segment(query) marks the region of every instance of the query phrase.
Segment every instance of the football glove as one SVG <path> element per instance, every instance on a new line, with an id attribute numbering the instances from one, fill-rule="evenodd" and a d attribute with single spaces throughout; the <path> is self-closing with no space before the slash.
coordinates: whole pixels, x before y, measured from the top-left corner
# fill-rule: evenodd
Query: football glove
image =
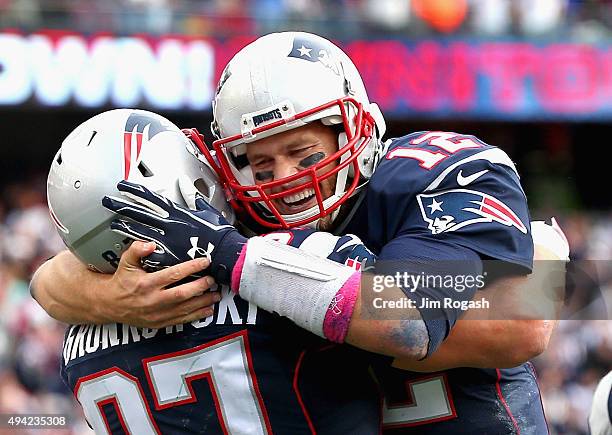
<path id="1" fill-rule="evenodd" d="M 211 206 L 200 196 L 194 199 L 196 210 L 190 210 L 173 202 L 143 186 L 125 181 L 120 181 L 117 186 L 118 190 L 127 199 L 105 196 L 102 201 L 103 206 L 121 216 L 111 222 L 111 230 L 135 240 L 154 241 L 157 246 L 156 250 L 143 260 L 143 264 L 146 268 L 154 270 L 205 256 L 212 263 L 205 273 L 210 275 L 220 284 L 229 284 L 233 268 L 247 239 L 238 232 L 216 209 Z"/>

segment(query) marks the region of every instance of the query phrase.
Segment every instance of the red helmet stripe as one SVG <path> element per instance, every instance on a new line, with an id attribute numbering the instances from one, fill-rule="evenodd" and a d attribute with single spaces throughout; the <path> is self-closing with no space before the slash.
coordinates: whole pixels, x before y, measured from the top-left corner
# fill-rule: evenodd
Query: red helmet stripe
<path id="1" fill-rule="evenodd" d="M 131 164 L 131 152 L 132 132 L 124 132 L 124 179 L 127 180 L 130 172 Z"/>
<path id="2" fill-rule="evenodd" d="M 132 142 L 133 134 L 135 134 L 136 140 L 136 161 L 138 160 L 141 150 L 143 139 L 143 134 L 139 132 L 134 133 L 125 131 L 124 134 L 124 179 L 127 180 L 130 173 L 132 157 Z"/>

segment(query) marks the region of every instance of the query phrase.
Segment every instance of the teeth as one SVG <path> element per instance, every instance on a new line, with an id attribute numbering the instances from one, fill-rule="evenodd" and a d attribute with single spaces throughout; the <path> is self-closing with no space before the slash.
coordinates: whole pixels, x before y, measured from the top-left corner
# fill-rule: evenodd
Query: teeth
<path id="1" fill-rule="evenodd" d="M 290 195 L 284 198 L 283 199 L 284 202 L 289 205 L 293 204 L 306 198 L 310 198 L 310 197 L 314 196 L 314 189 L 310 188 L 292 195 Z"/>

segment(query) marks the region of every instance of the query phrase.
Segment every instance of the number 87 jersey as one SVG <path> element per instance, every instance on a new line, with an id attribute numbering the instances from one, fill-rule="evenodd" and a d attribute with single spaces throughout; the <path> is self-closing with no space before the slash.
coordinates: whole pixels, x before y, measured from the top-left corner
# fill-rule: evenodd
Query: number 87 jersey
<path id="1" fill-rule="evenodd" d="M 61 375 L 83 408 L 86 419 L 97 434 L 270 434 L 352 433 L 365 434 L 378 433 L 380 425 L 380 404 L 378 390 L 368 374 L 368 361 L 363 353 L 347 346 L 333 346 L 280 317 L 259 310 L 223 287 L 223 298 L 215 307 L 214 315 L 192 323 L 159 329 L 138 328 L 120 324 L 96 325 L 72 325 L 67 330 L 64 343 Z"/>

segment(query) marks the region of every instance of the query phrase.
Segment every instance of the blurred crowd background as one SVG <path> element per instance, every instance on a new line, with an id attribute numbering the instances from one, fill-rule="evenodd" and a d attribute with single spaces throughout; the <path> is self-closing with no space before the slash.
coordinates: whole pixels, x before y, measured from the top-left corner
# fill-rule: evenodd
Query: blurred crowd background
<path id="1" fill-rule="evenodd" d="M 27 32 L 39 29 L 69 29 L 83 34 L 108 31 L 127 35 L 136 33 L 201 35 L 219 38 L 240 35 L 256 35 L 274 30 L 295 29 L 314 31 L 329 37 L 393 37 L 434 38 L 446 36 L 500 38 L 562 38 L 594 44 L 612 40 L 612 0 L 299 0 L 109 0 L 0 0 L 0 28 Z M 28 281 L 36 267 L 63 247 L 48 217 L 45 195 L 46 172 L 51 160 L 25 154 L 4 141 L 1 146 L 6 152 L 0 162 L 4 175 L 0 181 L 0 413 L 28 413 L 71 414 L 72 428 L 57 433 L 87 433 L 81 411 L 59 379 L 58 369 L 64 326 L 50 319 L 29 296 Z M 556 122 L 514 125 L 483 123 L 475 120 L 459 125 L 447 121 L 422 121 L 395 119 L 390 126 L 391 134 L 431 128 L 472 133 L 505 149 L 518 163 L 535 218 L 555 215 L 568 235 L 574 260 L 596 260 L 591 278 L 597 277 L 593 298 L 586 297 L 585 305 L 612 304 L 612 272 L 612 205 L 593 184 L 594 179 L 605 182 L 606 163 L 593 156 L 579 137 L 586 131 L 592 131 L 590 146 L 604 146 L 609 143 L 610 121 L 569 127 Z M 602 319 L 561 321 L 546 352 L 534 361 L 539 374 L 548 421 L 554 434 L 587 434 L 586 420 L 597 381 L 612 368 L 612 321 Z M 46 146 L 45 155 L 52 155 L 67 132 L 96 112 L 63 110 L 61 123 L 45 121 L 40 113 L 8 109 L 1 110 L 0 129 L 10 129 L 15 119 L 29 119 L 33 132 L 22 131 L 36 142 L 31 147 Z M 170 113 L 169 118 L 181 126 L 206 125 L 197 114 L 180 115 Z M 574 181 L 574 170 L 592 167 L 604 170 L 580 184 Z M 540 146 L 533 150 L 528 140 L 536 141 Z"/>
<path id="2" fill-rule="evenodd" d="M 393 34 L 416 35 L 461 33 L 494 36 L 520 35 L 531 36 L 569 35 L 581 39 L 593 40 L 610 34 L 612 22 L 612 3 L 608 0 L 109 0 L 102 2 L 94 0 L 0 0 L 0 26 L 13 26 L 30 30 L 44 28 L 66 28 L 87 33 L 112 29 L 129 34 L 136 32 L 208 35 L 219 37 L 247 34 L 265 33 L 275 30 L 302 28 L 300 29 L 345 37 L 379 34 Z"/>

